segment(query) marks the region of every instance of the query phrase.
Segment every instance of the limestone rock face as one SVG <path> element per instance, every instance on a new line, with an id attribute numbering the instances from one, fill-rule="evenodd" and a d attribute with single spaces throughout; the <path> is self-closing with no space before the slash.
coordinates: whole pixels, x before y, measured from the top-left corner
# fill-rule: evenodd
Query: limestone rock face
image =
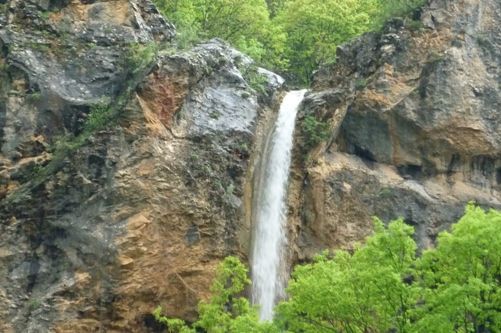
<path id="1" fill-rule="evenodd" d="M 416 228 L 418 242 L 423 246 L 430 245 L 437 233 L 459 218 L 467 201 L 475 201 L 488 207 L 501 207 L 501 92 L 500 88 L 501 40 L 498 24 L 501 18 L 501 2 L 491 0 L 433 0 L 420 12 L 415 13 L 415 21 L 396 19 L 388 23 L 381 33 L 369 33 L 350 43 L 339 47 L 336 65 L 319 69 L 314 78 L 314 87 L 304 104 L 303 117 L 309 114 L 330 125 L 331 135 L 327 141 L 311 149 L 305 162 L 297 161 L 297 172 L 303 167 L 306 177 L 298 176 L 290 198 L 295 207 L 295 224 L 301 227 L 296 252 L 299 258 L 307 257 L 317 250 L 328 247 L 349 247 L 371 231 L 371 216 L 375 215 L 387 220 L 402 217 Z M 307 132 L 298 138 L 299 147 L 304 142 Z M 305 155 L 305 148 L 298 148 L 298 155 Z"/>
<path id="2" fill-rule="evenodd" d="M 169 315 L 194 320 L 198 301 L 207 296 L 216 265 L 227 255 L 237 255 L 246 261 L 249 251 L 253 176 L 267 133 L 273 126 L 284 80 L 271 72 L 255 67 L 251 60 L 219 40 L 211 40 L 186 51 L 178 51 L 172 43 L 176 29 L 164 20 L 149 0 L 0 0 L 0 332 L 151 332 L 157 329 L 150 312 L 161 304 Z M 312 145 L 308 131 L 298 125 L 289 198 L 291 256 L 297 261 L 307 259 L 324 248 L 350 247 L 370 232 L 373 214 L 386 220 L 402 217 L 415 226 L 420 246 L 429 246 L 437 234 L 460 216 L 467 201 L 473 200 L 487 207 L 501 207 L 501 138 L 500 93 L 501 38 L 499 32 L 501 4 L 495 0 L 434 0 L 414 17 L 418 21 L 395 19 L 380 33 L 371 33 L 339 48 L 337 64 L 317 71 L 312 90 L 307 96 L 297 124 L 307 116 L 330 125 L 327 139 Z"/>
<path id="3" fill-rule="evenodd" d="M 250 238 L 248 220 L 244 217 L 245 179 L 252 174 L 251 157 L 255 152 L 256 133 L 262 131 L 263 119 L 271 117 L 283 80 L 272 73 L 254 68 L 252 61 L 219 40 L 213 40 L 184 52 L 177 51 L 169 42 L 175 34 L 174 28 L 162 19 L 152 4 L 146 0 L 84 1 L 11 0 L 0 6 L 1 71 L 0 94 L 0 332 L 147 332 L 156 328 L 150 312 L 161 304 L 171 316 L 194 319 L 197 301 L 207 296 L 215 267 L 223 257 L 231 254 L 246 258 Z M 246 79 L 250 72 L 267 77 L 268 85 L 256 92 Z M 99 118 L 111 110 L 112 119 Z"/>

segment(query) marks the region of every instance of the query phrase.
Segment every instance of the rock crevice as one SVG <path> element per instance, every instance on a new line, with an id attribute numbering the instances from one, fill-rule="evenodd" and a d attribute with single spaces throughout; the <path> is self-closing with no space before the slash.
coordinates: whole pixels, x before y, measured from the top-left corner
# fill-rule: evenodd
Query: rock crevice
<path id="1" fill-rule="evenodd" d="M 467 201 L 474 201 L 487 207 L 501 207 L 501 189 L 498 178 L 501 161 L 501 118 L 499 114 L 501 99 L 500 82 L 501 48 L 499 30 L 496 24 L 500 19 L 500 3 L 492 0 L 460 1 L 433 0 L 414 16 L 418 21 L 410 22 L 410 18 L 391 20 L 380 33 L 372 32 L 338 48 L 336 64 L 319 70 L 314 77 L 313 89 L 305 101 L 303 115 L 311 115 L 330 126 L 330 138 L 310 149 L 303 148 L 309 134 L 299 129 L 296 170 L 299 176 L 292 186 L 293 225 L 298 229 L 292 232 L 297 236 L 296 257 L 301 260 L 324 248 L 349 247 L 366 236 L 371 230 L 371 216 L 378 216 L 386 220 L 402 217 L 416 228 L 418 242 L 423 248 L 432 244 L 438 232 L 446 228 L 460 217 Z"/>
<path id="2" fill-rule="evenodd" d="M 266 119 L 272 117 L 284 81 L 277 75 L 256 67 L 249 58 L 219 40 L 211 40 L 186 51 L 178 51 L 170 42 L 176 32 L 148 0 L 76 1 L 10 0 L 0 14 L 0 36 L 3 50 L 0 61 L 0 234 L 0 332 L 148 332 L 152 326 L 151 311 L 161 304 L 170 316 L 195 319 L 198 300 L 207 297 L 216 265 L 230 253 L 246 259 L 251 228 L 244 219 L 244 186 L 251 169 L 252 157 L 259 152 L 258 138 Z M 248 72 L 264 77 L 262 87 L 253 87 Z"/>

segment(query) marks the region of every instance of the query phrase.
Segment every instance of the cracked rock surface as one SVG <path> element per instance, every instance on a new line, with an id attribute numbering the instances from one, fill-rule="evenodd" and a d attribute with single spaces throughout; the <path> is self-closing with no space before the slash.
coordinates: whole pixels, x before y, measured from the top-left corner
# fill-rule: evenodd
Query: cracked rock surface
<path id="1" fill-rule="evenodd" d="M 330 136 L 325 142 L 307 150 L 304 143 L 307 134 L 298 129 L 295 170 L 290 199 L 294 218 L 296 247 L 292 250 L 296 259 L 308 258 L 320 249 L 336 247 L 351 247 L 371 232 L 373 215 L 388 220 L 402 217 L 416 228 L 416 238 L 421 247 L 430 246 L 438 233 L 460 218 L 467 202 L 474 201 L 485 207 L 501 208 L 501 36 L 497 22 L 501 20 L 501 2 L 491 0 L 433 0 L 421 11 L 414 14 L 417 21 L 410 25 L 410 19 L 394 19 L 379 33 L 369 33 L 338 48 L 336 65 L 322 68 L 315 74 L 313 90 L 306 98 L 300 118 L 309 115 L 330 125 Z"/>
<path id="2" fill-rule="evenodd" d="M 150 312 L 161 304 L 171 316 L 194 319 L 197 301 L 207 296 L 215 268 L 221 259 L 230 254 L 246 259 L 250 227 L 244 217 L 244 181 L 251 173 L 250 162 L 255 150 L 256 135 L 265 117 L 272 117 L 283 81 L 273 73 L 265 72 L 266 86 L 258 93 L 250 84 L 246 74 L 253 65 L 251 60 L 219 40 L 212 40 L 187 51 L 178 51 L 169 43 L 176 33 L 174 27 L 164 20 L 148 0 L 78 1 L 11 0 L 0 6 L 0 244 L 0 332 L 148 332 L 156 328 Z M 109 108 L 117 111 L 113 120 L 89 134 L 87 122 L 100 120 L 92 113 Z M 76 142 L 85 134 L 85 140 L 59 154 L 61 142 Z M 158 50 L 145 68 L 150 48 Z"/>

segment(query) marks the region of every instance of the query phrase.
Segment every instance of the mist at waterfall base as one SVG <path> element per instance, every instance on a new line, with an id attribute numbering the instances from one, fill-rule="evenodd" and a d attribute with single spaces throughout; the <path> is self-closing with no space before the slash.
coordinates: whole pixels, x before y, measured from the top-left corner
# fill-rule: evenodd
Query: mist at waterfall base
<path id="1" fill-rule="evenodd" d="M 265 144 L 260 173 L 257 180 L 253 214 L 255 229 L 253 244 L 251 272 L 252 282 L 252 302 L 260 307 L 260 320 L 271 320 L 273 316 L 273 309 L 277 300 L 285 296 L 285 286 L 287 278 L 287 267 L 284 259 L 284 251 L 286 247 L 286 229 L 287 209 L 286 204 L 287 186 L 291 161 L 291 153 L 293 142 L 293 135 L 298 108 L 304 97 L 306 90 L 287 92 L 281 105 L 276 123 Z"/>

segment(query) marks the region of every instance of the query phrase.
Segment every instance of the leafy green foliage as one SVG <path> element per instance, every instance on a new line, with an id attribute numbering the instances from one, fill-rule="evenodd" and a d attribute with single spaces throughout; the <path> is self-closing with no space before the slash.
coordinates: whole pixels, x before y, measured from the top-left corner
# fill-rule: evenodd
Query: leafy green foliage
<path id="1" fill-rule="evenodd" d="M 285 332 L 316 333 L 339 332 L 357 333 L 378 332 L 420 333 L 424 332 L 439 333 L 449 332 L 468 333 L 499 333 L 501 325 L 501 212 L 492 210 L 487 212 L 473 205 L 468 205 L 464 217 L 448 232 L 440 234 L 436 248 L 425 251 L 421 258 L 416 257 L 417 246 L 412 237 L 414 230 L 401 220 L 392 221 L 386 226 L 376 218 L 374 235 L 367 238 L 365 244 L 357 246 L 352 252 L 344 251 L 326 252 L 318 256 L 313 263 L 297 266 L 288 287 L 289 299 L 278 304 L 274 322 L 259 322 L 255 311 L 244 298 L 238 296 L 249 283 L 246 269 L 237 259 L 230 257 L 219 268 L 217 277 L 212 288 L 213 296 L 208 302 L 199 304 L 200 318 L 193 327 L 205 332 L 253 332 L 266 333 Z M 157 309 L 156 318 L 170 327 L 170 332 L 195 333 L 179 321 L 164 318 Z"/>
<path id="2" fill-rule="evenodd" d="M 318 121 L 315 116 L 311 115 L 307 115 L 302 122 L 302 131 L 305 138 L 306 147 L 311 148 L 325 140 L 329 138 L 330 132 L 329 124 L 321 121 Z"/>
<path id="3" fill-rule="evenodd" d="M 279 305 L 277 321 L 291 332 L 465 332 L 499 332 L 501 321 L 501 212 L 492 210 L 487 213 L 480 208 L 469 205 L 463 218 L 450 231 L 439 235 L 437 248 L 426 251 L 420 259 L 415 258 L 416 245 L 412 238 L 413 229 L 399 220 L 391 222 L 386 229 L 381 222 L 376 219 L 375 234 L 367 239 L 366 244 L 357 248 L 353 254 L 339 250 L 331 260 L 326 254 L 319 257 L 314 263 L 297 267 L 288 289 L 290 300 Z"/>
<path id="4" fill-rule="evenodd" d="M 423 304 L 417 308 L 418 319 L 417 324 L 418 330 L 429 332 L 501 332 L 501 212 L 492 210 L 487 212 L 478 207 L 468 205 L 465 216 L 453 227 L 451 232 L 443 232 L 438 239 L 438 245 L 436 249 L 426 251 L 418 263 L 418 269 L 422 291 Z"/>
<path id="5" fill-rule="evenodd" d="M 143 44 L 138 43 L 134 43 L 129 45 L 126 56 L 126 64 L 132 74 L 135 74 L 151 63 L 155 58 L 158 52 L 157 44 L 153 43 Z"/>
<path id="6" fill-rule="evenodd" d="M 179 36 L 178 40 L 181 47 L 186 47 L 203 39 L 218 37 L 226 40 L 242 51 L 248 54 L 256 60 L 271 63 L 270 59 L 279 56 L 285 40 L 285 36 L 271 24 L 265 0 L 179 0 L 175 1 L 167 0 L 156 0 L 155 2 L 164 15 L 176 24 Z M 280 59 L 274 59 L 274 63 L 280 63 Z"/>
<path id="7" fill-rule="evenodd" d="M 416 246 L 411 237 L 413 228 L 404 224 L 402 220 L 393 221 L 386 229 L 380 220 L 376 220 L 374 236 L 370 237 L 365 245 L 360 247 L 352 254 L 345 251 L 338 251 L 332 260 L 325 255 L 319 256 L 314 263 L 297 267 L 288 288 L 290 299 L 278 307 L 278 320 L 293 332 L 386 332 L 393 328 L 398 328 L 399 333 L 405 331 L 409 324 L 409 310 L 415 302 L 413 287 L 405 283 L 405 278 L 411 271 Z"/>
<path id="8" fill-rule="evenodd" d="M 42 95 L 39 91 L 37 91 L 26 95 L 26 100 L 30 103 L 34 104 L 41 100 Z"/>
<path id="9" fill-rule="evenodd" d="M 182 47 L 188 47 L 201 40 L 216 37 L 223 38 L 264 66 L 283 73 L 301 83 L 308 83 L 312 72 L 321 64 L 332 63 L 335 59 L 336 48 L 340 44 L 364 32 L 380 28 L 385 20 L 396 15 L 408 15 L 425 0 L 215 0 L 154 0 L 158 7 L 167 18 L 176 24 L 178 31 L 178 44 Z"/>
<path id="10" fill-rule="evenodd" d="M 266 0 L 267 7 L 269 12 L 271 17 L 277 16 L 275 15 L 282 10 L 287 0 Z"/>
<path id="11" fill-rule="evenodd" d="M 250 86 L 253 89 L 258 93 L 265 93 L 266 89 L 266 86 L 268 81 L 266 77 L 258 72 L 258 68 L 255 66 L 247 66 L 242 72 L 243 76 Z"/>
<path id="12" fill-rule="evenodd" d="M 355 89 L 358 90 L 363 90 L 367 85 L 367 80 L 363 78 L 360 78 L 355 81 Z"/>
<path id="13" fill-rule="evenodd" d="M 106 103 L 100 103 L 93 106 L 90 111 L 84 124 L 84 132 L 92 132 L 101 129 L 107 125 L 113 118 L 113 109 Z"/>
<path id="14" fill-rule="evenodd" d="M 195 330 L 190 328 L 186 326 L 185 322 L 179 319 L 173 319 L 166 317 L 162 315 L 162 307 L 158 306 L 152 313 L 156 321 L 162 324 L 166 327 L 167 327 L 168 333 L 192 333 L 196 332 Z"/>
<path id="15" fill-rule="evenodd" d="M 394 16 L 404 16 L 408 15 L 417 8 L 423 5 L 426 2 L 423 0 L 378 0 L 380 6 L 378 18 L 375 23 L 380 25 L 386 20 Z"/>
<path id="16" fill-rule="evenodd" d="M 38 309 L 42 306 L 42 302 L 38 299 L 34 298 L 29 301 L 28 306 L 30 312 Z"/>
<path id="17" fill-rule="evenodd" d="M 219 266 L 216 273 L 216 277 L 211 287 L 212 297 L 207 302 L 203 301 L 199 303 L 199 319 L 193 324 L 193 328 L 189 328 L 186 324 L 176 319 L 170 319 L 161 315 L 161 308 L 157 308 L 153 313 L 157 321 L 166 325 L 170 332 L 190 333 L 195 332 L 197 328 L 209 333 L 244 332 L 259 333 L 279 333 L 272 323 L 262 323 L 258 321 L 258 317 L 257 310 L 251 306 L 248 300 L 240 295 L 250 283 L 247 272 L 247 268 L 235 257 L 227 257 Z"/>
<path id="18" fill-rule="evenodd" d="M 424 25 L 422 21 L 418 20 L 408 20 L 406 21 L 405 22 L 405 27 L 411 31 L 418 31 L 424 29 Z"/>
<path id="19" fill-rule="evenodd" d="M 378 8 L 376 1 L 368 0 L 346 0 L 342 1 L 334 0 L 295 0 L 287 3 L 282 11 L 277 17 L 277 21 L 283 28 L 288 37 L 285 53 L 289 63 L 289 69 L 295 72 L 304 81 L 308 82 L 311 74 L 320 64 L 334 61 L 337 46 L 343 42 L 368 30 L 372 27 L 371 18 L 375 16 Z"/>

